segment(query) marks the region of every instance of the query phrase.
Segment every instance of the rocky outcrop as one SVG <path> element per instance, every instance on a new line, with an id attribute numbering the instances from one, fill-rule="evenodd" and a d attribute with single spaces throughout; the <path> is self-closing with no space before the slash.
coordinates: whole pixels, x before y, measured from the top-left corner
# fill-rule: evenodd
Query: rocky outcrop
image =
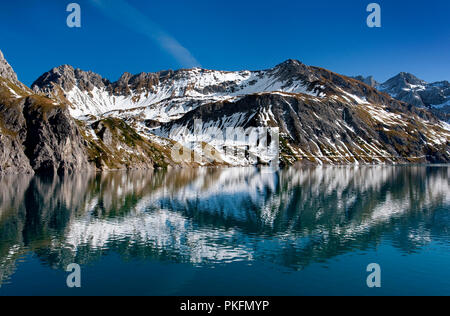
<path id="1" fill-rule="evenodd" d="M 26 126 L 26 122 L 22 112 L 22 110 L 18 104 L 5 104 L 8 102 L 0 101 L 0 174 L 29 173 L 34 173 L 28 158 L 25 154 L 23 144 L 26 138 L 27 133 Z"/>
<path id="2" fill-rule="evenodd" d="M 370 82 L 371 77 L 365 78 L 361 76 L 353 77 L 358 80 L 374 87 L 383 92 L 387 93 L 394 98 L 420 108 L 428 108 L 440 119 L 444 121 L 450 122 L 450 83 L 447 81 L 443 81 L 431 83 L 424 81 L 409 73 L 402 72 L 382 84 L 379 84 L 374 81 Z"/>
<path id="3" fill-rule="evenodd" d="M 34 95 L 24 97 L 0 98 L 0 174 L 23 173 L 31 173 L 35 172 L 44 173 L 69 173 L 90 168 L 88 161 L 83 138 L 79 132 L 77 127 L 65 108 L 46 98 Z M 0 90 L 5 90 L 4 85 Z"/>
<path id="4" fill-rule="evenodd" d="M 62 66 L 54 68 L 37 79 L 32 86 L 32 90 L 35 92 L 49 92 L 55 87 L 59 86 L 66 91 L 70 91 L 74 86 L 78 86 L 83 91 L 89 92 L 95 87 L 102 88 L 109 84 L 109 81 L 105 80 L 99 75 L 92 72 L 87 72 L 76 69 L 69 65 L 62 65 Z"/>
<path id="5" fill-rule="evenodd" d="M 56 104 L 51 100 L 43 97 L 33 95 L 25 99 L 23 110 L 24 116 L 27 123 L 27 135 L 24 144 L 26 154 L 30 161 L 31 166 L 37 172 L 44 173 L 71 173 L 76 171 L 89 169 L 89 165 L 83 139 L 75 123 L 66 109 L 62 105 Z"/>
<path id="6" fill-rule="evenodd" d="M 37 172 L 42 173 L 69 173 L 90 168 L 87 157 L 85 143 L 73 119 L 70 115 L 65 105 L 45 97 L 36 95 L 17 80 L 17 76 L 0 52 L 0 174 L 27 173 Z"/>
<path id="7" fill-rule="evenodd" d="M 20 100 L 22 96 L 28 94 L 18 86 L 17 76 L 3 57 L 3 55 L 0 50 L 0 174 L 33 173 L 28 157 L 25 154 L 23 144 L 27 136 L 26 121 L 24 117 L 22 103 Z"/>

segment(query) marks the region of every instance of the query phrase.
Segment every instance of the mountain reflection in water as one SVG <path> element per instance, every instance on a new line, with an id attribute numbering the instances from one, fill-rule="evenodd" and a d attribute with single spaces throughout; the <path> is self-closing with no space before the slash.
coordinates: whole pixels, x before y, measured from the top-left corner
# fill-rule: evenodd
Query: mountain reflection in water
<path id="1" fill-rule="evenodd" d="M 376 249 L 383 240 L 404 254 L 420 252 L 422 248 L 434 241 L 449 246 L 450 203 L 449 168 L 445 167 L 343 167 L 293 168 L 274 173 L 261 173 L 257 168 L 198 169 L 146 172 L 122 172 L 49 178 L 45 177 L 15 176 L 1 178 L 0 203 L 0 284 L 8 281 L 17 269 L 17 261 L 29 252 L 38 257 L 42 265 L 63 270 L 69 263 L 90 264 L 112 253 L 118 254 L 122 260 L 140 259 L 189 264 L 198 267 L 208 267 L 236 262 L 267 262 L 289 271 L 299 271 L 316 262 L 325 262 L 331 258 L 354 251 Z"/>

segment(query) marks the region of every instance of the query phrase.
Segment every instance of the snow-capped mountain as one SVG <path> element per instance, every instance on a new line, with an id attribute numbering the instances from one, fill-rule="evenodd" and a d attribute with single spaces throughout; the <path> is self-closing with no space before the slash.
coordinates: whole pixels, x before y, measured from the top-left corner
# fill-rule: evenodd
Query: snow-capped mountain
<path id="1" fill-rule="evenodd" d="M 40 77 L 32 86 L 33 91 L 67 103 L 73 117 L 94 120 L 112 117 L 124 120 L 135 128 L 142 135 L 157 141 L 168 139 L 179 143 L 195 152 L 202 149 L 205 143 L 213 147 L 219 161 L 234 165 L 247 165 L 257 163 L 267 163 L 275 157 L 257 152 L 250 158 L 246 156 L 230 156 L 226 150 L 231 144 L 217 135 L 226 129 L 276 127 L 280 130 L 281 161 L 288 164 L 300 161 L 307 163 L 322 164 L 439 162 L 450 161 L 449 127 L 426 110 L 408 106 L 373 88 L 373 78 L 368 81 L 371 85 L 332 72 L 322 68 L 307 66 L 296 60 L 289 60 L 269 70 L 228 72 L 196 68 L 134 75 L 126 73 L 115 83 L 91 73 L 65 66 L 55 68 Z M 200 121 L 201 126 L 195 126 L 195 121 Z M 233 141 L 233 146 L 240 147 Z"/>
<path id="2" fill-rule="evenodd" d="M 372 76 L 369 77 L 357 76 L 353 78 L 374 87 L 380 91 L 387 93 L 391 96 L 396 99 L 420 108 L 428 108 L 443 121 L 450 122 L 450 84 L 448 81 L 444 81 L 429 83 L 409 73 L 403 72 L 381 84 L 374 80 Z"/>
<path id="3" fill-rule="evenodd" d="M 450 84 L 448 81 L 444 81 L 432 83 L 428 83 L 423 80 L 419 79 L 413 75 L 408 73 L 401 73 L 376 87 L 381 91 L 388 93 L 393 97 L 397 99 L 419 107 L 424 107 L 443 108 L 450 105 Z"/>
<path id="4" fill-rule="evenodd" d="M 316 97 L 323 98 L 341 88 L 333 82 L 328 82 L 324 70 L 307 66 L 295 60 L 289 60 L 271 69 L 262 71 L 246 71 L 232 72 L 209 70 L 197 68 L 174 71 L 164 71 L 156 73 L 142 73 L 137 75 L 123 74 L 119 80 L 113 83 L 92 72 L 86 72 L 67 65 L 55 68 L 41 76 L 32 86 L 33 92 L 42 93 L 61 100 L 67 99 L 71 103 L 70 110 L 74 118 L 86 115 L 103 115 L 107 113 L 126 111 L 130 114 L 140 114 L 142 118 L 165 122 L 175 119 L 203 104 L 220 101 L 231 100 L 250 94 L 279 91 L 289 93 L 301 93 Z M 355 93 L 355 83 L 344 86 L 345 92 L 339 91 L 341 93 Z M 348 96 L 352 99 L 358 101 L 365 96 L 364 91 L 357 91 L 356 97 Z"/>
<path id="5" fill-rule="evenodd" d="M 69 173 L 97 168 L 102 170 L 109 169 L 149 169 L 157 167 L 166 167 L 172 163 L 166 149 L 148 139 L 144 139 L 122 120 L 112 118 L 87 124 L 74 120 L 69 111 L 67 105 L 68 101 L 35 94 L 17 79 L 17 75 L 0 52 L 0 175 L 7 174 L 30 173 Z M 167 146 L 173 146 L 173 142 L 167 141 Z M 184 164 L 177 161 L 177 167 Z"/>

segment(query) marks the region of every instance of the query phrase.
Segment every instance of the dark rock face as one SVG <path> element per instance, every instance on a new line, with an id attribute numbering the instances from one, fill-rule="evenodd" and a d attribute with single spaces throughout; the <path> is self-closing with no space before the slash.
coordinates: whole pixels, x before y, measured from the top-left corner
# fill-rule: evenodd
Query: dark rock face
<path id="1" fill-rule="evenodd" d="M 20 107 L 18 106 L 5 105 L 0 100 L 0 174 L 27 173 L 34 173 L 28 158 L 24 153 L 23 142 L 25 141 L 27 132 L 26 129 L 26 122 Z"/>
<path id="2" fill-rule="evenodd" d="M 437 105 L 445 103 L 450 95 L 450 91 L 446 91 L 443 89 L 439 88 L 435 86 L 433 88 L 432 86 L 427 89 L 423 91 L 419 91 L 418 93 L 422 101 L 425 105 Z M 450 88 L 447 88 L 447 90 L 450 90 Z"/>
<path id="3" fill-rule="evenodd" d="M 275 77 L 279 78 L 279 80 L 285 82 L 291 80 L 298 80 L 308 82 L 313 82 L 319 80 L 319 78 L 315 72 L 313 68 L 306 65 L 297 60 L 290 59 L 278 65 L 274 68 L 270 70 L 271 74 Z"/>
<path id="4" fill-rule="evenodd" d="M 159 129 L 163 135 L 169 135 L 172 127 L 185 126 L 192 132 L 194 120 L 200 120 L 208 125 L 237 113 L 242 113 L 244 118 L 241 127 L 247 128 L 267 125 L 280 128 L 282 148 L 281 159 L 288 162 L 299 161 L 304 163 L 347 164 L 360 163 L 364 164 L 379 163 L 444 163 L 450 161 L 450 139 L 439 144 L 433 144 L 433 135 L 444 131 L 439 127 L 433 125 L 439 123 L 427 110 L 420 111 L 413 107 L 408 108 L 406 104 L 393 100 L 387 107 L 387 112 L 392 114 L 392 118 L 386 119 L 384 123 L 373 118 L 378 109 L 370 108 L 365 105 L 355 106 L 341 100 L 329 100 L 325 102 L 303 96 L 274 94 L 268 93 L 244 97 L 234 103 L 220 102 L 202 106 L 187 114 L 179 120 L 162 125 Z M 421 116 L 430 122 L 430 126 L 422 126 Z M 266 113 L 272 113 L 270 121 L 266 121 Z"/>
<path id="5" fill-rule="evenodd" d="M 35 172 L 42 173 L 70 173 L 80 170 L 90 169 L 84 147 L 84 141 L 72 119 L 64 108 L 56 106 L 49 107 L 43 106 L 40 100 L 36 100 L 34 96 L 30 96 L 12 105 L 5 105 L 0 100 L 0 174 L 23 173 L 31 173 Z"/>
<path id="6" fill-rule="evenodd" d="M 0 174 L 44 172 L 49 173 L 70 173 L 75 171 L 89 169 L 89 165 L 83 139 L 74 121 L 65 107 L 50 99 L 32 94 L 24 85 L 17 81 L 17 77 L 10 66 L 4 60 L 0 54 L 1 71 L 0 82 Z"/>
<path id="7" fill-rule="evenodd" d="M 65 108 L 53 104 L 49 104 L 50 100 L 44 100 L 35 96 L 31 96 L 25 99 L 23 111 L 27 124 L 27 136 L 24 144 L 25 148 L 25 152 L 30 161 L 31 166 L 36 172 L 43 173 L 71 173 L 75 171 L 89 169 L 89 165 L 86 152 L 84 148 L 83 139 L 77 127 Z M 42 102 L 48 102 L 43 105 Z"/>
<path id="8" fill-rule="evenodd" d="M 30 163 L 24 152 L 23 143 L 25 141 L 27 133 L 26 125 L 26 121 L 23 115 L 22 106 L 17 94 L 22 93 L 22 85 L 17 81 L 17 76 L 0 51 L 0 174 L 29 173 L 33 173 Z"/>

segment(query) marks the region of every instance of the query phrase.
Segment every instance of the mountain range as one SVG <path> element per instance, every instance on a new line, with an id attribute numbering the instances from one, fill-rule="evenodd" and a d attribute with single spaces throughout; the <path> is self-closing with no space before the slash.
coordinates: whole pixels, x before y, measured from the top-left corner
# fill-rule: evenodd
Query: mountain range
<path id="1" fill-rule="evenodd" d="M 442 120 L 449 122 L 450 120 L 450 85 L 449 81 L 444 81 L 429 83 L 416 77 L 412 74 L 403 72 L 381 84 L 376 81 L 372 76 L 367 77 L 359 76 L 353 78 L 363 82 L 383 92 L 387 93 L 396 99 L 415 106 L 423 108 L 427 108 L 435 114 Z"/>
<path id="2" fill-rule="evenodd" d="M 237 166 L 268 164 L 274 159 L 255 148 L 251 155 L 230 154 L 227 148 L 253 150 L 249 145 L 215 136 L 227 129 L 277 128 L 280 134 L 279 159 L 282 164 L 382 164 L 405 163 L 450 163 L 450 128 L 441 114 L 448 106 L 448 82 L 429 84 L 403 73 L 381 85 L 371 78 L 349 78 L 319 67 L 307 66 L 296 60 L 288 60 L 268 70 L 228 72 L 196 68 L 136 74 L 125 73 L 115 83 L 89 71 L 85 71 L 66 65 L 55 68 L 43 74 L 28 88 L 18 80 L 17 75 L 0 53 L 0 173 L 37 172 L 72 172 L 85 169 L 109 170 L 114 169 L 144 169 L 207 165 Z M 180 148 L 187 153 L 181 161 L 173 158 L 173 148 Z M 421 103 L 410 102 L 407 95 L 416 100 L 415 93 L 421 98 Z M 191 159 L 196 155 L 203 156 L 200 162 Z"/>

